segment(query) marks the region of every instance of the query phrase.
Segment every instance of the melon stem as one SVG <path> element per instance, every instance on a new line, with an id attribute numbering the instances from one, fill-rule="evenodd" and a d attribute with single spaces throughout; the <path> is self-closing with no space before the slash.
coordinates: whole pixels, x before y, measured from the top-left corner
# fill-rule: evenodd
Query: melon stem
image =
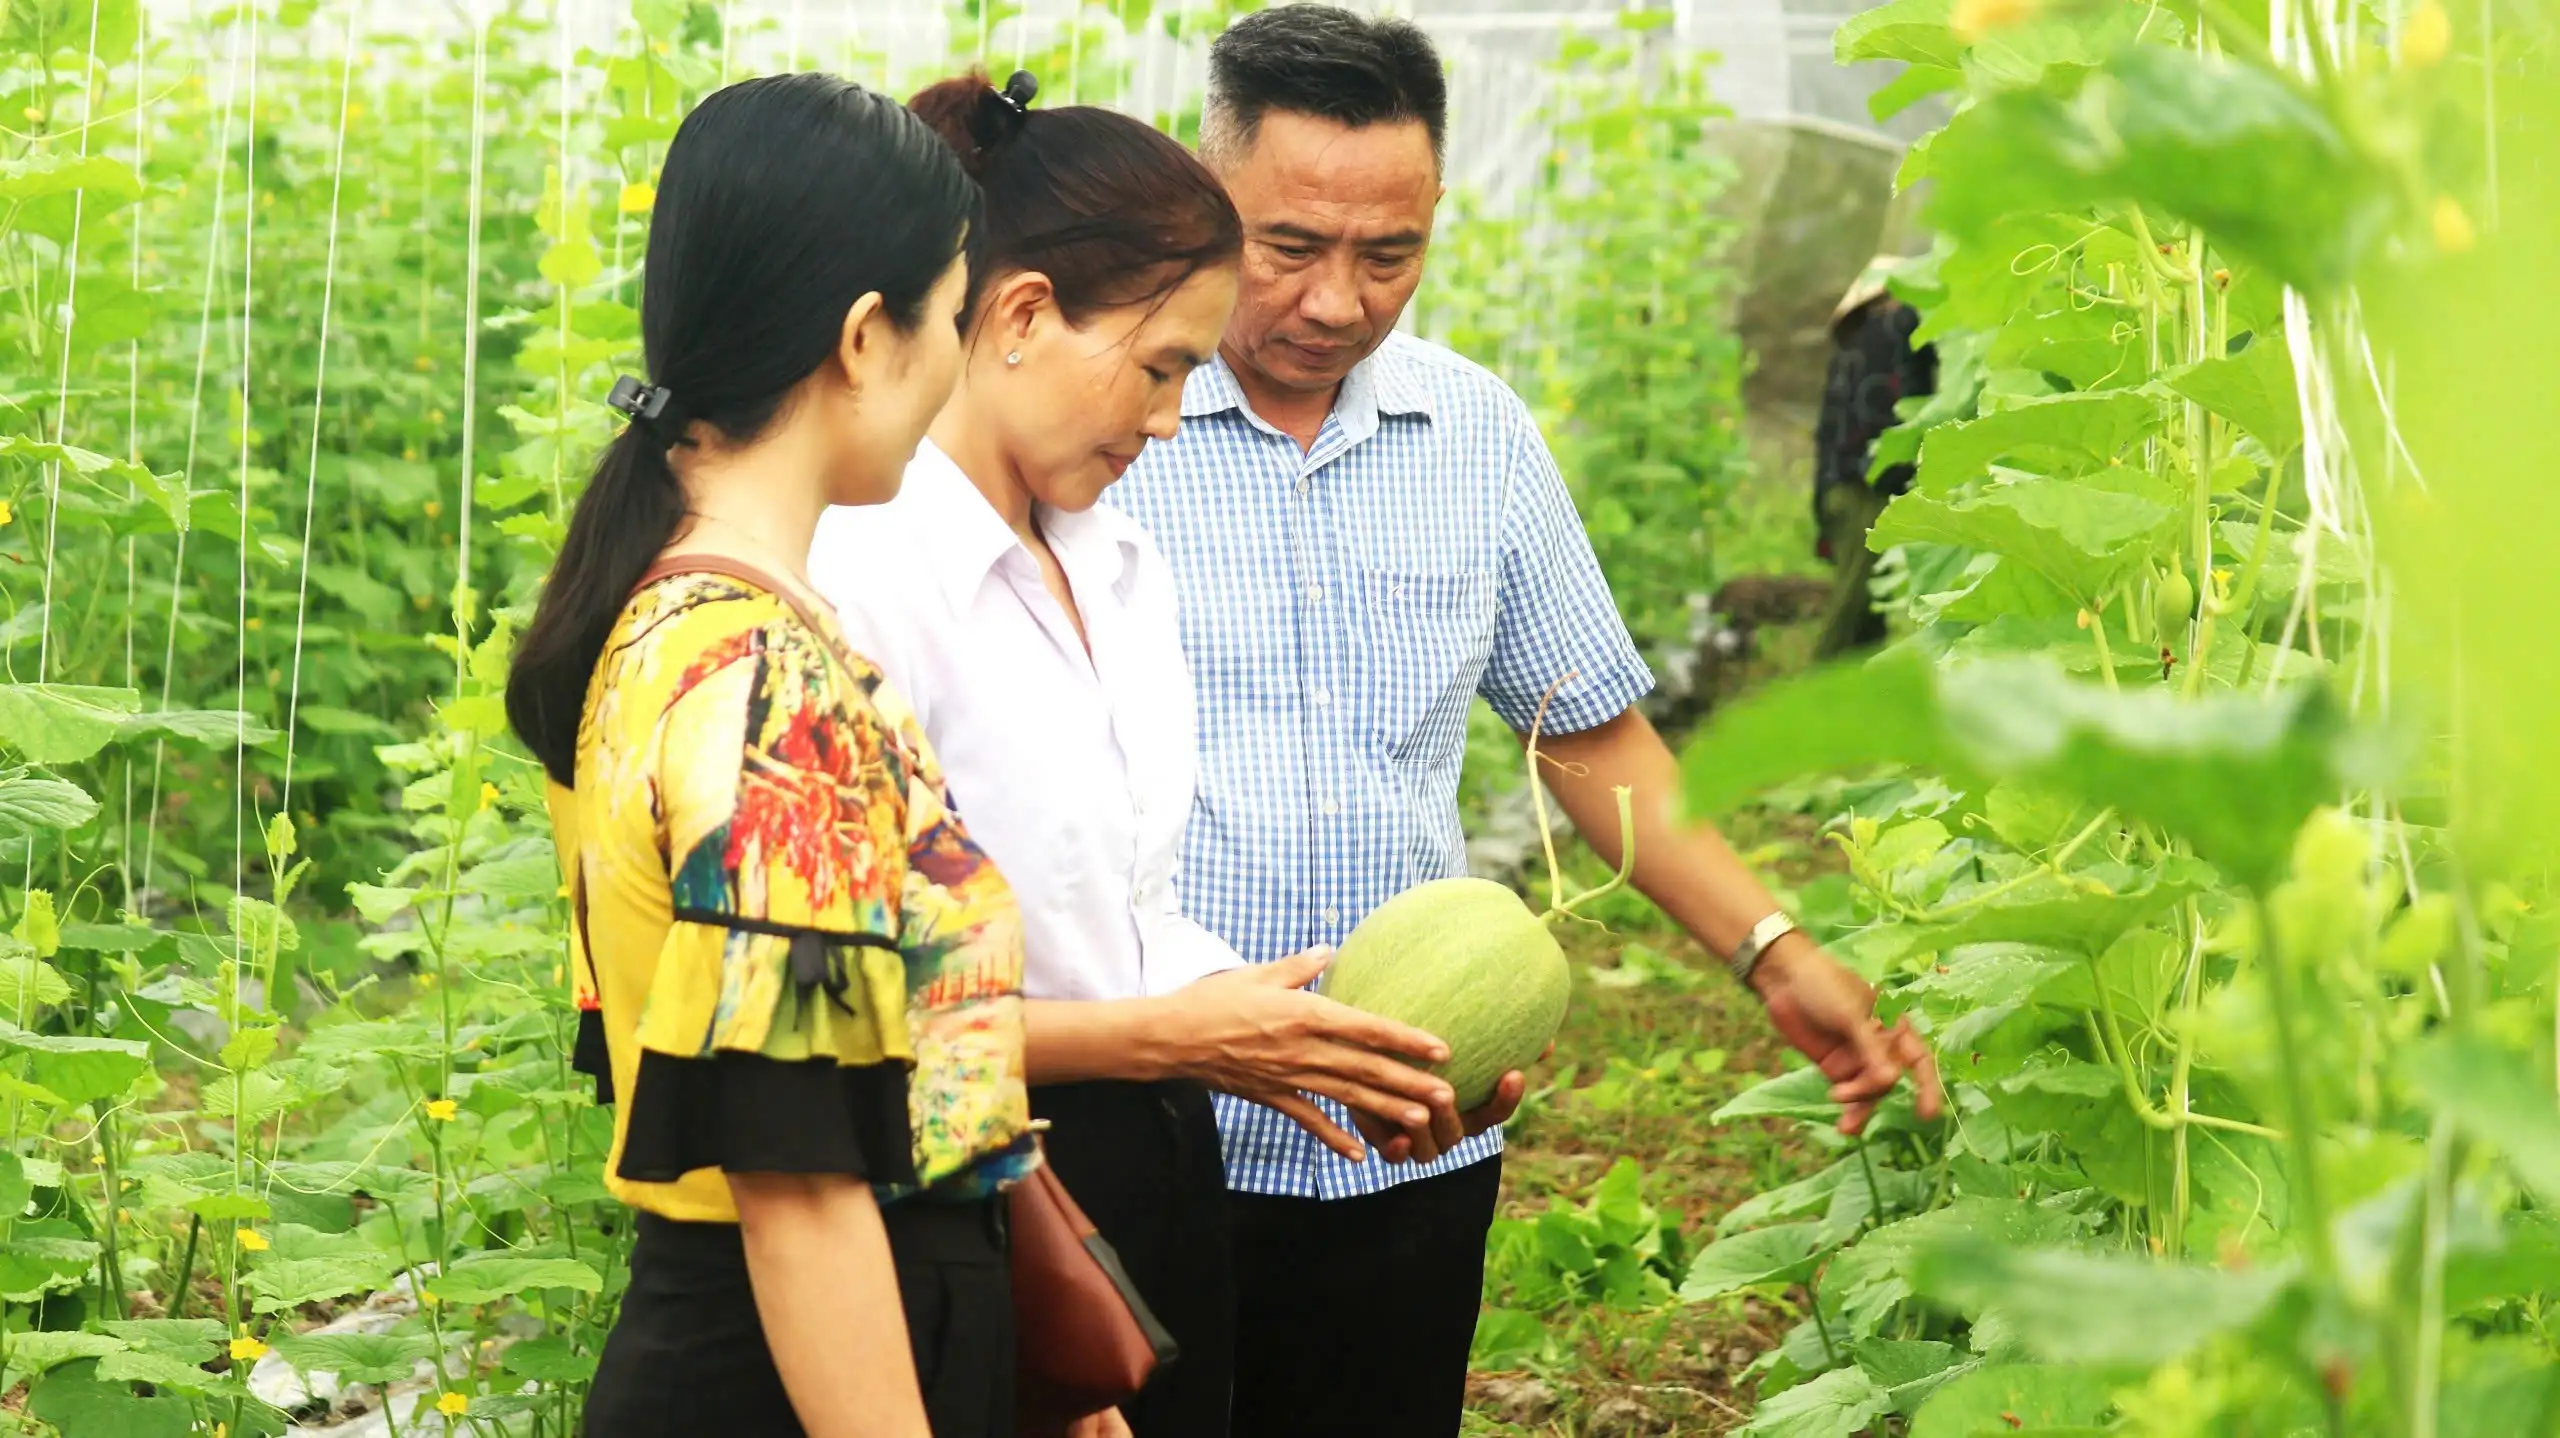
<path id="1" fill-rule="evenodd" d="M 1580 907 L 1619 889 L 1629 881 L 1635 861 L 1635 830 L 1630 786 L 1619 785 L 1612 789 L 1618 810 L 1621 835 L 1621 860 L 1616 874 L 1609 880 L 1568 900 L 1558 902 L 1542 918 L 1542 922 L 1561 916 L 1579 917 L 1575 912 Z"/>
<path id="2" fill-rule="evenodd" d="M 1576 676 L 1570 671 L 1555 680 L 1542 697 L 1534 715 L 1526 746 L 1534 812 L 1539 830 L 1549 879 L 1550 905 L 1548 916 L 1569 911 L 1563 897 L 1563 883 L 1540 766 L 1542 756 L 1538 747 L 1547 708 L 1562 684 Z"/>

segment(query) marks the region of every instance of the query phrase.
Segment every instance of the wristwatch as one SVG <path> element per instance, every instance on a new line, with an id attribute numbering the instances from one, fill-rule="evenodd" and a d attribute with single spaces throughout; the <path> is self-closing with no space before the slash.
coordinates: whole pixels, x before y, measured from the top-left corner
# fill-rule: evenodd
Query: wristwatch
<path id="1" fill-rule="evenodd" d="M 1781 938 L 1798 930 L 1795 921 L 1783 911 L 1773 911 L 1758 921 L 1727 961 L 1729 970 L 1737 981 L 1747 985 L 1754 970 L 1767 949 Z"/>

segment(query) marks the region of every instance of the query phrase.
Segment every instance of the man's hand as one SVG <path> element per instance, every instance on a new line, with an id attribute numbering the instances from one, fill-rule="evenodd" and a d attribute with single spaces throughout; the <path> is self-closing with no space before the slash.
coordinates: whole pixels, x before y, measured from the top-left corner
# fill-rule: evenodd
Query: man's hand
<path id="1" fill-rule="evenodd" d="M 1319 1093 L 1362 1113 L 1381 1116 L 1410 1142 L 1435 1152 L 1455 1144 L 1464 1129 L 1450 1084 L 1414 1065 L 1439 1063 L 1448 1057 L 1447 1044 L 1425 1032 L 1304 991 L 1324 970 L 1331 953 L 1320 951 L 1203 978 L 1167 997 L 1166 1041 L 1182 1054 L 1175 1068 L 1220 1090 L 1275 1108 L 1353 1162 L 1365 1160 L 1368 1147 L 1325 1117 L 1304 1095 Z"/>
<path id="2" fill-rule="evenodd" d="M 1918 1116 L 1935 1120 L 1943 1110 L 1943 1095 L 1933 1056 L 1905 1018 L 1888 1030 L 1874 1018 L 1874 989 L 1799 933 L 1787 935 L 1766 952 L 1750 978 L 1778 1031 L 1833 1081 L 1829 1096 L 1844 1107 L 1838 1128 L 1850 1136 L 1860 1133 L 1881 1101 L 1908 1072 L 1915 1085 Z"/>
<path id="3" fill-rule="evenodd" d="M 1066 1438 L 1132 1438 L 1132 1431 L 1118 1408 L 1114 1408 L 1074 1421 L 1067 1430 Z"/>

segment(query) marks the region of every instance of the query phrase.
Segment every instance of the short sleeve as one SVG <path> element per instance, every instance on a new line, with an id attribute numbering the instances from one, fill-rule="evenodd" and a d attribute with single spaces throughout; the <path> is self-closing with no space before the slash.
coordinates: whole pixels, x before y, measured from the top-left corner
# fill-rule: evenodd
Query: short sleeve
<path id="1" fill-rule="evenodd" d="M 1516 408 L 1501 524 L 1495 643 L 1478 691 L 1507 725 L 1525 734 L 1537 720 L 1541 701 L 1555 687 L 1542 724 L 1547 733 L 1569 733 L 1592 728 L 1617 716 L 1651 689 L 1654 680 L 1623 622 L 1553 458 L 1525 408 Z"/>
<path id="2" fill-rule="evenodd" d="M 889 1183 L 913 1181 L 905 1101 L 910 1042 L 898 912 L 907 869 L 901 784 L 886 762 L 879 728 L 804 625 L 780 617 L 736 630 L 687 661 L 656 728 L 655 807 L 673 914 L 637 1025 L 641 1057 L 620 1176 L 662 1182 L 706 1166 L 732 1171 L 841 1172 Z"/>

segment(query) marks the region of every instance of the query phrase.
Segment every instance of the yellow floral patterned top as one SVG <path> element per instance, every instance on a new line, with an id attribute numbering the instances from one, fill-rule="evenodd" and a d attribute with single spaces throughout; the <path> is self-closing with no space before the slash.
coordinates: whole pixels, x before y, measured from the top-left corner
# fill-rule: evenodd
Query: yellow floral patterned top
<path id="1" fill-rule="evenodd" d="M 719 1166 L 862 1172 L 890 1198 L 922 1189 L 962 1197 L 996 1191 L 1036 1165 L 1024 1083 L 1021 922 L 1011 891 L 950 810 L 941 772 L 910 712 L 873 667 L 848 651 L 830 616 L 743 565 L 695 556 L 654 569 L 626 606 L 597 663 L 580 729 L 574 789 L 552 788 L 550 810 L 577 916 L 571 966 L 583 1019 L 600 1019 L 617 1121 L 605 1182 L 624 1202 L 681 1221 L 735 1221 L 736 1212 Z"/>

